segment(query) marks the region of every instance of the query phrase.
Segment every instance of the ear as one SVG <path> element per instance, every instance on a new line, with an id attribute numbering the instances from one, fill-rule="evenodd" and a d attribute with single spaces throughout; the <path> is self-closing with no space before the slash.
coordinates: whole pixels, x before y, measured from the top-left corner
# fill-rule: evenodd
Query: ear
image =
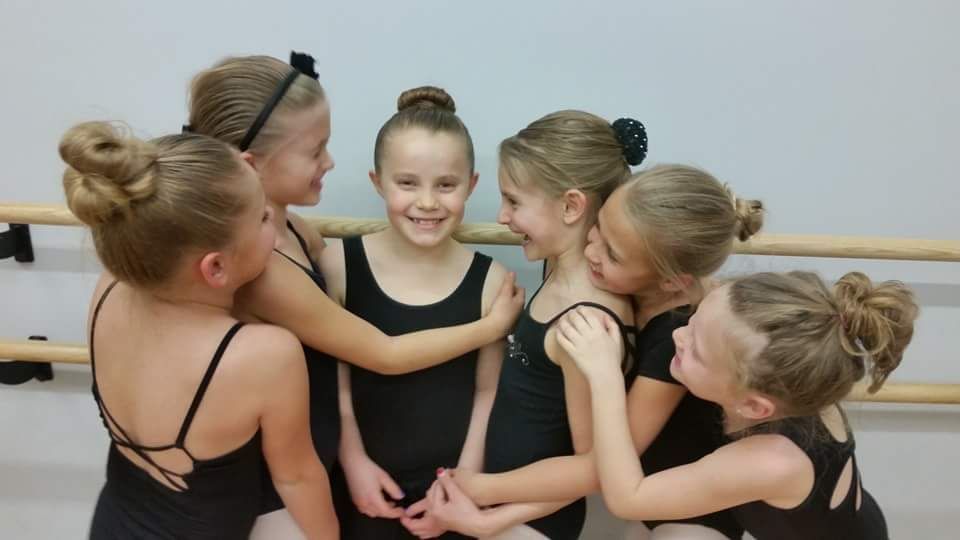
<path id="1" fill-rule="evenodd" d="M 204 255 L 199 262 L 199 268 L 201 276 L 206 284 L 214 288 L 221 288 L 227 285 L 229 281 L 226 265 L 226 256 L 221 252 L 211 252 Z"/>
<path id="2" fill-rule="evenodd" d="M 245 152 L 241 152 L 240 157 L 252 167 L 256 170 L 258 170 L 256 159 L 252 153 L 248 151 L 243 151 Z"/>
<path id="3" fill-rule="evenodd" d="M 662 290 L 673 293 L 689 291 L 693 288 L 696 282 L 695 278 L 689 274 L 680 274 L 680 275 L 662 281 L 660 285 Z"/>
<path id="4" fill-rule="evenodd" d="M 562 196 L 563 207 L 562 212 L 562 217 L 565 224 L 570 225 L 577 222 L 584 217 L 587 211 L 589 204 L 587 196 L 581 191 L 577 189 L 568 189 Z"/>
<path id="5" fill-rule="evenodd" d="M 777 407 L 774 401 L 770 398 L 761 394 L 755 393 L 748 393 L 741 401 L 738 405 L 736 410 L 739 415 L 746 419 L 754 421 L 762 421 L 772 418 L 777 411 Z"/>
<path id="6" fill-rule="evenodd" d="M 479 176 L 479 172 L 474 172 L 471 176 L 469 181 L 468 198 L 472 194 L 478 182 Z"/>
<path id="7" fill-rule="evenodd" d="M 378 194 L 383 197 L 382 185 L 381 180 L 375 170 L 370 170 L 368 173 L 369 178 Z"/>

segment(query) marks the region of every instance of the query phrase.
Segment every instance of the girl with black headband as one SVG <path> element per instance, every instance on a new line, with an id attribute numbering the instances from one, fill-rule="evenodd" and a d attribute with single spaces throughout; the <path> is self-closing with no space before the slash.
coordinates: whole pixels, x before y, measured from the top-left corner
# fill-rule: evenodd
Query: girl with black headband
<path id="1" fill-rule="evenodd" d="M 260 174 L 277 232 L 276 250 L 259 278 L 238 292 L 238 309 L 245 317 L 272 322 L 292 330 L 303 342 L 309 372 L 311 395 L 311 430 L 317 452 L 328 469 L 336 462 L 340 428 L 337 400 L 337 358 L 375 372 L 389 374 L 407 373 L 447 361 L 504 337 L 522 305 L 524 291 L 514 287 L 514 275 L 508 274 L 488 315 L 473 323 L 397 336 L 388 336 L 371 324 L 343 309 L 325 294 L 325 283 L 316 262 L 325 243 L 315 229 L 286 209 L 288 205 L 312 205 L 317 204 L 325 175 L 334 165 L 327 148 L 330 135 L 330 105 L 315 73 L 313 58 L 293 52 L 290 65 L 266 56 L 229 58 L 195 76 L 191 87 L 189 131 L 209 135 L 239 147 L 243 156 Z M 281 510 L 283 506 L 267 478 L 262 511 L 269 515 L 261 520 L 271 531 L 293 525 Z M 283 533 L 271 532 L 272 537 L 282 537 Z"/>

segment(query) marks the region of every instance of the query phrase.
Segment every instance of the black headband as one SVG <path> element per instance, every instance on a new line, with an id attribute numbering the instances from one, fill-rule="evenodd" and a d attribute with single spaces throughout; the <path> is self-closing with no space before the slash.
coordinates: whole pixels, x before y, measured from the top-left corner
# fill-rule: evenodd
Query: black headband
<path id="1" fill-rule="evenodd" d="M 302 74 L 318 81 L 318 74 L 315 70 L 315 59 L 308 54 L 292 51 L 290 57 L 290 63 L 293 68 L 280 84 L 266 103 L 246 133 L 239 145 L 240 152 L 246 151 L 270 116 L 277 105 L 282 99 L 298 75 Z"/>

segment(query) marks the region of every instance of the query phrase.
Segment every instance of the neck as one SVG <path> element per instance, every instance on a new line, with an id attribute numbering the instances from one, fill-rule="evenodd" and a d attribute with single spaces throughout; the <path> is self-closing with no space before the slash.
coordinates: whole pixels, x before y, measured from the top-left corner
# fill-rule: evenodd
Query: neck
<path id="1" fill-rule="evenodd" d="M 233 307 L 236 288 L 214 288 L 193 282 L 188 284 L 183 283 L 142 291 L 142 297 L 146 302 L 167 305 L 197 311 L 219 312 L 229 314 Z"/>
<path id="2" fill-rule="evenodd" d="M 285 238 L 287 234 L 287 225 L 286 225 L 288 216 L 287 207 L 285 204 L 278 203 L 268 199 L 267 204 L 273 211 L 273 224 L 276 230 L 277 238 Z"/>
<path id="3" fill-rule="evenodd" d="M 416 261 L 417 263 L 431 266 L 444 264 L 452 255 L 456 253 L 459 245 L 452 237 L 448 237 L 436 245 L 430 246 L 420 246 L 413 243 L 391 225 L 381 233 L 386 247 L 395 259 L 407 261 Z"/>
<path id="4" fill-rule="evenodd" d="M 585 237 L 582 237 L 559 253 L 548 258 L 552 263 L 549 278 L 550 280 L 564 283 L 579 281 L 588 276 L 587 268 L 588 264 L 584 254 L 584 250 L 586 246 Z"/>
<path id="5" fill-rule="evenodd" d="M 653 318 L 663 313 L 692 303 L 688 295 L 682 292 L 674 292 L 664 291 L 657 285 L 654 289 L 638 292 L 633 296 L 635 325 L 639 328 L 643 327 Z"/>

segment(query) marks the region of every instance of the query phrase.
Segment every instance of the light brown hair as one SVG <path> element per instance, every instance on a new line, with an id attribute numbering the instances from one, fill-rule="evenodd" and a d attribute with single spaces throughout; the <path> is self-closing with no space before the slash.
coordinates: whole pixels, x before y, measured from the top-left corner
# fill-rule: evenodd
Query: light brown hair
<path id="1" fill-rule="evenodd" d="M 776 400 L 783 416 L 810 416 L 847 396 L 855 382 L 869 374 L 869 392 L 877 391 L 901 360 L 905 349 L 911 340 L 918 307 L 910 290 L 901 282 L 891 281 L 875 284 L 864 274 L 857 272 L 846 273 L 831 289 L 815 274 L 810 272 L 760 273 L 734 280 L 729 286 L 729 301 L 732 312 L 752 329 L 768 339 L 766 347 L 751 358 L 738 355 L 738 378 L 743 387 L 760 392 Z"/>
<path id="2" fill-rule="evenodd" d="M 571 188 L 579 190 L 587 195 L 591 202 L 590 223 L 594 220 L 601 205 L 613 191 L 627 179 L 631 171 L 624 157 L 624 149 L 610 124 L 598 116 L 583 111 L 565 110 L 549 114 L 533 122 L 513 136 L 502 141 L 499 147 L 500 164 L 506 174 L 518 185 L 528 177 L 549 195 L 558 197 Z"/>
<path id="3" fill-rule="evenodd" d="M 68 206 L 79 219 L 90 227 L 97 253 L 105 268 L 118 279 L 140 287 L 152 287 L 163 283 L 172 276 L 185 253 L 192 249 L 216 249 L 228 244 L 234 235 L 234 219 L 248 207 L 236 184 L 236 177 L 243 170 L 239 154 L 225 143 L 197 134 L 171 135 L 147 141 L 137 139 L 118 127 L 104 122 L 89 122 L 74 126 L 63 135 L 59 145 L 59 154 L 67 165 L 62 177 Z"/>
<path id="4" fill-rule="evenodd" d="M 284 80 L 295 69 L 290 65 L 270 56 L 247 56 L 228 58 L 195 76 L 191 84 L 189 104 L 189 126 L 191 131 L 213 137 L 233 145 L 238 146 L 262 110 Z M 250 145 L 249 151 L 257 155 L 267 155 L 284 135 L 283 121 L 290 114 L 301 112 L 325 101 L 325 94 L 320 84 L 310 77 L 301 75 L 296 77 Z"/>
<path id="5" fill-rule="evenodd" d="M 732 252 L 734 238 L 745 241 L 762 227 L 763 220 L 763 207 L 761 201 L 737 199 L 728 188 L 707 172 L 685 165 L 659 165 L 637 173 L 630 178 L 625 186 L 625 210 L 640 235 L 650 261 L 663 279 L 672 279 L 685 274 L 697 278 L 694 291 L 688 291 L 695 301 L 703 294 L 698 280 L 717 271 Z"/>
<path id="6" fill-rule="evenodd" d="M 387 142 L 395 132 L 413 128 L 420 128 L 432 133 L 442 132 L 452 134 L 462 139 L 469 165 L 470 173 L 474 172 L 475 163 L 474 146 L 468 130 L 462 121 L 456 114 L 456 108 L 454 100 L 445 90 L 431 86 L 423 86 L 404 91 L 397 99 L 397 112 L 383 124 L 376 137 L 374 156 L 375 171 L 380 174 L 387 150 Z"/>

